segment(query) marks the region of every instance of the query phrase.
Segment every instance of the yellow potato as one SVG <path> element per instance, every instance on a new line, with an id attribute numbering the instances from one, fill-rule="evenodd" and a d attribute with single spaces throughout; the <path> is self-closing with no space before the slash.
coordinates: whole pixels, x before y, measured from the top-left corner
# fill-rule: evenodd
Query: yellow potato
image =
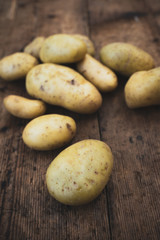
<path id="1" fill-rule="evenodd" d="M 26 88 L 28 93 L 32 96 L 36 98 L 41 99 L 46 102 L 50 104 L 61 106 L 75 112 L 82 113 L 92 113 L 96 111 L 100 107 L 102 102 L 102 98 L 100 94 L 96 88 L 91 83 L 86 80 L 78 73 L 70 68 L 54 64 L 42 64 L 35 67 L 27 74 L 26 83 Z"/>
<path id="2" fill-rule="evenodd" d="M 46 177 L 46 181 L 48 190 L 51 195 L 57 200 L 62 203 L 69 205 L 78 205 L 85 204 L 95 199 L 99 195 L 106 185 L 109 179 L 112 170 L 113 164 L 113 157 L 110 149 L 107 144 L 101 141 L 95 140 L 89 139 L 91 140 L 84 140 L 74 144 L 62 151 L 51 163 L 47 170 Z"/>
<path id="3" fill-rule="evenodd" d="M 133 45 L 127 43 L 115 42 L 117 43 L 112 43 L 105 46 L 101 49 L 100 54 L 101 61 L 107 66 L 112 69 L 120 73 L 121 74 L 128 76 L 132 75 L 134 72 L 152 69 L 154 66 L 154 61 L 152 57 L 146 52 L 139 48 Z"/>
<path id="4" fill-rule="evenodd" d="M 46 109 L 46 104 L 39 100 L 33 100 L 25 98 L 20 96 L 14 95 L 10 95 L 6 97 L 5 97 L 3 102 L 5 107 L 8 111 L 9 112 L 13 115 L 20 118 L 31 119 L 39 116 L 45 113 Z"/>
<path id="5" fill-rule="evenodd" d="M 30 69 L 37 65 L 38 63 L 37 59 L 26 53 L 18 52 L 11 55 L 7 56 L 0 60 L 0 77 L 8 81 L 16 80 L 22 78 L 24 78 Z"/>
<path id="6" fill-rule="evenodd" d="M 23 140 L 26 145 L 31 148 L 37 150 L 50 150 L 55 149 L 61 147 L 67 143 L 74 137 L 76 130 L 76 124 L 74 120 L 70 117 L 56 114 L 47 114 L 49 115 L 44 115 L 36 118 L 29 122 L 25 128 L 22 135 Z"/>
<path id="7" fill-rule="evenodd" d="M 45 63 L 73 63 L 78 61 L 82 59 L 85 55 L 87 50 L 86 48 L 86 44 L 81 40 L 76 38 L 71 35 L 67 34 L 56 34 L 46 38 L 46 39 L 42 45 L 40 52 L 40 59 Z"/>
<path id="8" fill-rule="evenodd" d="M 108 68 L 102 64 L 94 58 L 87 54 L 86 54 L 84 59 L 78 63 L 77 64 L 77 68 L 80 73 L 88 80 L 96 86 L 100 91 L 105 92 L 111 91 L 113 90 L 117 87 L 118 83 L 117 78 L 113 71 L 112 71 Z"/>
<path id="9" fill-rule="evenodd" d="M 160 105 L 160 67 L 147 71 L 140 71 L 133 74 L 128 81 L 125 87 L 125 99 L 127 104 L 129 108 L 136 108 L 148 106 L 153 105 Z"/>
<path id="10" fill-rule="evenodd" d="M 73 34 L 73 36 L 79 39 L 80 39 L 85 42 L 87 49 L 87 53 L 93 56 L 94 56 L 95 52 L 94 44 L 93 43 L 87 36 L 79 34 Z"/>
<path id="11" fill-rule="evenodd" d="M 34 38 L 32 42 L 31 42 L 24 48 L 24 52 L 28 53 L 29 54 L 30 54 L 36 58 L 39 58 L 39 53 L 42 45 L 45 39 L 44 37 L 37 37 L 35 38 Z"/>

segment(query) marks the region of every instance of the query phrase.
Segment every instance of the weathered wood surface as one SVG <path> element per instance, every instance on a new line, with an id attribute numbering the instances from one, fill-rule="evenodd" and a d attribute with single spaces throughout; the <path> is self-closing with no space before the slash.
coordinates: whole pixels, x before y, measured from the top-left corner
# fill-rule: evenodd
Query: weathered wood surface
<path id="1" fill-rule="evenodd" d="M 129 110 L 125 104 L 123 90 L 127 79 L 119 75 L 119 86 L 113 93 L 103 94 L 103 105 L 97 113 L 87 116 L 75 114 L 57 107 L 49 107 L 49 112 L 62 113 L 73 117 L 77 123 L 77 134 L 72 143 L 88 138 L 101 139 L 111 146 L 115 158 L 113 173 L 107 186 L 99 197 L 88 205 L 77 207 L 70 207 L 61 204 L 49 196 L 45 183 L 45 175 L 47 167 L 52 160 L 61 150 L 45 152 L 37 152 L 29 149 L 22 143 L 21 132 L 28 121 L 19 119 L 8 114 L 5 110 L 2 103 L 4 97 L 9 94 L 18 94 L 26 97 L 24 81 L 9 83 L 0 80 L 0 162 L 0 239 L 15 240 L 27 239 L 34 240 L 65 240 L 94 240 L 156 240 L 160 239 L 160 127 L 160 110 L 158 106 L 133 110 Z M 0 0 L 0 57 L 19 51 L 34 37 L 40 35 L 47 36 L 56 33 L 79 33 L 88 35 L 95 42 L 97 59 L 100 48 L 105 44 L 115 41 L 130 42 L 146 50 L 155 58 L 157 67 L 160 63 L 160 0 L 136 0 L 132 1 L 126 0 L 117 1 L 103 0 L 98 1 L 94 0 L 53 0 L 36 0 L 6 1 Z"/>

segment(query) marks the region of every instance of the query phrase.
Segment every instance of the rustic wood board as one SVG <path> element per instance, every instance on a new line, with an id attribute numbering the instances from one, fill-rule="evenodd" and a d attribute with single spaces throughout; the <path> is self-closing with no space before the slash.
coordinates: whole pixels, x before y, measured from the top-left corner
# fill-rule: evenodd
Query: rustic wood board
<path id="1" fill-rule="evenodd" d="M 125 103 L 123 90 L 127 79 L 122 76 L 118 76 L 119 86 L 113 93 L 103 94 L 103 103 L 101 109 L 96 113 L 88 116 L 75 114 L 58 107 L 49 106 L 49 112 L 66 114 L 73 117 L 77 123 L 77 134 L 72 143 L 89 138 L 100 139 L 111 146 L 114 156 L 114 168 L 109 183 L 100 196 L 94 201 L 84 206 L 76 207 L 70 207 L 61 204 L 49 196 L 45 183 L 45 175 L 47 167 L 52 160 L 62 149 L 46 152 L 33 151 L 26 147 L 22 141 L 21 135 L 24 127 L 28 121 L 16 118 L 8 114 L 2 104 L 3 98 L 9 94 L 18 94 L 26 97 L 24 80 L 10 83 L 0 80 L 0 110 L 1 114 L 0 125 L 0 239 L 15 240 L 27 239 L 34 240 L 52 239 L 57 240 L 94 240 L 160 240 L 160 134 L 160 108 L 157 106 L 133 110 L 128 109 Z M 146 50 L 154 57 L 157 67 L 160 63 L 160 0 L 131 1 L 127 0 L 118 1 L 114 0 L 70 0 L 66 1 L 62 0 L 39 0 L 35 1 L 29 0 L 10 0 L 5 1 L 0 0 L 0 57 L 22 50 L 26 44 L 36 36 L 41 35 L 48 36 L 55 33 L 79 33 L 88 35 L 93 41 L 96 47 L 96 57 L 99 58 L 99 50 L 105 44 L 116 41 L 130 42 Z"/>

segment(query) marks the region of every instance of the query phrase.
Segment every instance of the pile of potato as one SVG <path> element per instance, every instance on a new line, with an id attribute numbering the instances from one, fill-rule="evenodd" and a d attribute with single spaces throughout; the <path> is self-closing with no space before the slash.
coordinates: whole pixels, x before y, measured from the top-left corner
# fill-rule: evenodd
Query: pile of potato
<path id="1" fill-rule="evenodd" d="M 32 119 L 23 130 L 22 138 L 25 144 L 29 147 L 36 150 L 49 150 L 64 146 L 67 143 L 76 135 L 76 122 L 70 117 L 57 114 L 48 114 L 44 115 L 47 107 L 46 103 L 57 105 L 81 114 L 90 114 L 98 110 L 102 103 L 102 97 L 100 92 L 109 92 L 114 90 L 118 84 L 118 80 L 114 71 L 124 75 L 130 77 L 125 87 L 125 99 L 128 107 L 133 108 L 141 107 L 156 104 L 160 104 L 160 68 L 154 68 L 154 60 L 149 54 L 138 48 L 128 43 L 112 43 L 103 47 L 100 52 L 100 58 L 103 64 L 93 57 L 95 50 L 92 41 L 86 36 L 77 34 L 73 35 L 65 34 L 55 34 L 47 38 L 41 37 L 35 38 L 30 44 L 25 47 L 24 52 L 19 52 L 3 58 L 0 62 L 0 77 L 6 81 L 12 81 L 26 77 L 26 89 L 29 95 L 36 99 L 31 100 L 20 96 L 12 95 L 4 97 L 4 106 L 13 115 L 21 118 Z M 85 204 L 96 198 L 104 188 L 107 183 L 113 167 L 113 156 L 111 150 L 107 144 L 101 141 L 89 139 L 91 140 L 84 140 L 74 144 L 63 151 L 54 159 L 48 168 L 46 176 L 46 181 L 49 193 L 56 199 L 64 204 L 73 205 Z M 65 65 L 75 63 L 77 71 Z"/>

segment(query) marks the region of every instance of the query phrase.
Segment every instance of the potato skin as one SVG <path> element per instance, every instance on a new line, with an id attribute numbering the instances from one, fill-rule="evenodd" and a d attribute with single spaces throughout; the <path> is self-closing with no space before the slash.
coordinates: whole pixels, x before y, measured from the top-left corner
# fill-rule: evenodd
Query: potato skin
<path id="1" fill-rule="evenodd" d="M 64 204 L 71 205 L 78 205 L 85 204 L 95 199 L 101 192 L 104 188 L 108 181 L 112 170 L 113 164 L 113 156 L 110 149 L 107 144 L 98 140 L 88 139 L 76 143 L 67 148 L 60 153 L 51 163 L 47 170 L 46 176 L 46 180 L 47 186 L 49 192 L 55 199 Z"/>
<path id="2" fill-rule="evenodd" d="M 80 39 L 85 42 L 87 49 L 87 53 L 93 56 L 95 55 L 95 48 L 93 43 L 87 36 L 79 34 L 73 34 L 73 36 L 79 39 Z"/>
<path id="3" fill-rule="evenodd" d="M 140 71 L 133 74 L 130 78 L 126 84 L 125 89 L 125 99 L 126 103 L 129 108 L 136 108 L 149 106 L 154 105 L 160 105 L 160 67 L 147 71 Z"/>
<path id="4" fill-rule="evenodd" d="M 134 72 L 152 69 L 154 66 L 154 61 L 152 57 L 146 52 L 139 48 L 131 44 L 127 43 L 115 42 L 117 43 L 112 43 L 105 46 L 100 50 L 100 56 L 101 60 L 105 65 L 123 75 L 128 76 L 132 75 Z"/>
<path id="5" fill-rule="evenodd" d="M 23 131 L 22 137 L 25 144 L 29 147 L 36 150 L 50 150 L 58 148 L 63 146 L 71 140 L 74 136 L 76 132 L 76 124 L 74 120 L 70 117 L 56 114 L 47 114 L 49 115 L 44 115 L 36 118 L 29 122 L 26 126 Z"/>
<path id="6" fill-rule="evenodd" d="M 78 61 L 82 59 L 85 55 L 87 51 L 86 44 L 81 40 L 76 38 L 71 35 L 67 34 L 55 34 L 45 39 L 44 43 L 42 45 L 40 52 L 40 58 L 42 62 L 47 63 L 62 63 L 60 64 L 67 63 L 73 63 Z"/>
<path id="7" fill-rule="evenodd" d="M 24 48 L 24 52 L 25 52 L 35 57 L 35 58 L 39 58 L 40 56 L 39 57 L 40 50 L 45 39 L 45 37 L 40 36 L 35 38 L 34 38 L 32 42 L 31 42 Z"/>
<path id="8" fill-rule="evenodd" d="M 97 87 L 100 91 L 105 92 L 112 91 L 117 87 L 118 83 L 117 77 L 116 76 L 113 71 L 108 68 L 102 64 L 90 55 L 86 54 L 84 59 L 77 63 L 77 69 L 83 76 Z"/>
<path id="9" fill-rule="evenodd" d="M 8 95 L 8 96 L 4 98 L 3 102 L 6 109 L 13 115 L 17 117 L 27 119 L 31 119 L 39 116 L 44 114 L 46 111 L 46 104 L 39 100 L 33 100 L 25 98 L 20 96 L 14 95 Z"/>
<path id="10" fill-rule="evenodd" d="M 41 64 L 32 69 L 27 75 L 26 82 L 26 88 L 28 93 L 32 96 L 41 99 L 46 102 L 50 104 L 61 106 L 75 112 L 80 113 L 92 113 L 96 111 L 100 107 L 102 102 L 102 98 L 100 94 L 96 88 L 90 83 L 86 80 L 78 73 L 70 68 L 54 64 Z"/>
<path id="11" fill-rule="evenodd" d="M 32 68 L 39 63 L 38 62 L 37 59 L 27 53 L 18 52 L 7 56 L 0 60 L 0 77 L 5 80 L 7 81 L 11 81 L 16 80 L 22 78 L 24 78 L 31 68 Z"/>

